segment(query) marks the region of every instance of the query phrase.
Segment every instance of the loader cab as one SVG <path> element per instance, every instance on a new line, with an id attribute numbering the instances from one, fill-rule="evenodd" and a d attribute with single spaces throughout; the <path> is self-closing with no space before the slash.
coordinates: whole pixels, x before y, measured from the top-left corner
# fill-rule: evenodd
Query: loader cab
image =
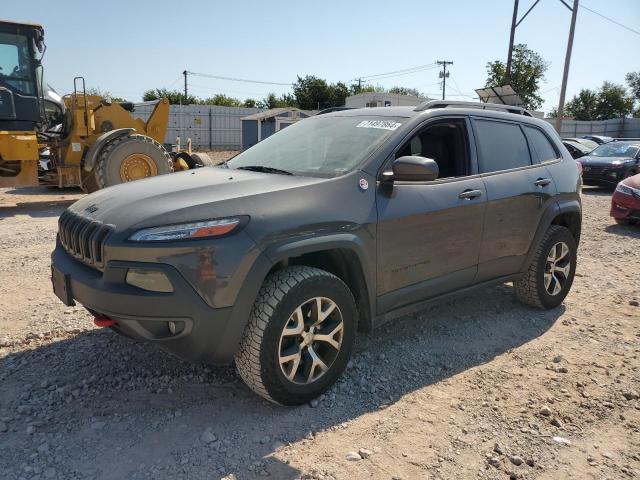
<path id="1" fill-rule="evenodd" d="M 0 130 L 13 131 L 34 131 L 44 119 L 44 100 L 42 92 L 42 66 L 40 61 L 45 48 L 43 27 L 39 25 L 4 21 L 0 21 Z"/>

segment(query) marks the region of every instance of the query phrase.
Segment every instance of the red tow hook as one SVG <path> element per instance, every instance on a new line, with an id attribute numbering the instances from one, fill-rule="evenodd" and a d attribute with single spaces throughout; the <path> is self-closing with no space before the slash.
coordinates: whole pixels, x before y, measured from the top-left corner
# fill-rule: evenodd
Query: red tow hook
<path id="1" fill-rule="evenodd" d="M 110 327 L 115 325 L 116 321 L 104 315 L 96 315 L 94 318 L 94 324 L 99 327 Z"/>

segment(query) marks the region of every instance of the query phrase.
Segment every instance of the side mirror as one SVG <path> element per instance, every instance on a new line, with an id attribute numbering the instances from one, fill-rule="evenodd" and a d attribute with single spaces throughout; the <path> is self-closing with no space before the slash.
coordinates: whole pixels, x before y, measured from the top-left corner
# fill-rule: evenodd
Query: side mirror
<path id="1" fill-rule="evenodd" d="M 403 156 L 394 160 L 392 167 L 392 172 L 383 172 L 383 178 L 392 181 L 429 181 L 437 179 L 439 172 L 439 168 L 435 160 L 419 156 Z"/>

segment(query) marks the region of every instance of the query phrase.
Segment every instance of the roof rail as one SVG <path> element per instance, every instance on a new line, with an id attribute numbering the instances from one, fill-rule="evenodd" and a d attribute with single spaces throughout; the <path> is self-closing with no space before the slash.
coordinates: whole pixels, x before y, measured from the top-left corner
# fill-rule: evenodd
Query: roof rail
<path id="1" fill-rule="evenodd" d="M 455 108 L 474 108 L 486 110 L 494 110 L 523 115 L 532 117 L 533 115 L 527 110 L 521 107 L 508 105 L 489 103 L 477 102 L 457 101 L 435 100 L 431 100 L 422 103 L 416 107 L 415 111 L 424 111 L 429 109 L 444 108 L 450 107 Z"/>

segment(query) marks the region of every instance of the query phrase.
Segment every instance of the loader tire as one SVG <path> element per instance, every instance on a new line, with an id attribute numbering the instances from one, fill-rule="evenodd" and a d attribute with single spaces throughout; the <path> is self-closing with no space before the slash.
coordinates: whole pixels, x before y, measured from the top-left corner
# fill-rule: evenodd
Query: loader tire
<path id="1" fill-rule="evenodd" d="M 134 134 L 126 136 L 119 137 L 111 141 L 102 149 L 98 155 L 94 171 L 95 181 L 98 188 L 104 188 L 126 182 L 173 172 L 173 165 L 170 155 L 161 144 L 149 137 L 138 134 Z"/>
<path id="2" fill-rule="evenodd" d="M 214 162 L 207 153 L 200 152 L 196 153 L 192 153 L 191 155 L 194 165 L 195 166 L 191 168 L 197 168 L 210 166 L 214 166 Z"/>

